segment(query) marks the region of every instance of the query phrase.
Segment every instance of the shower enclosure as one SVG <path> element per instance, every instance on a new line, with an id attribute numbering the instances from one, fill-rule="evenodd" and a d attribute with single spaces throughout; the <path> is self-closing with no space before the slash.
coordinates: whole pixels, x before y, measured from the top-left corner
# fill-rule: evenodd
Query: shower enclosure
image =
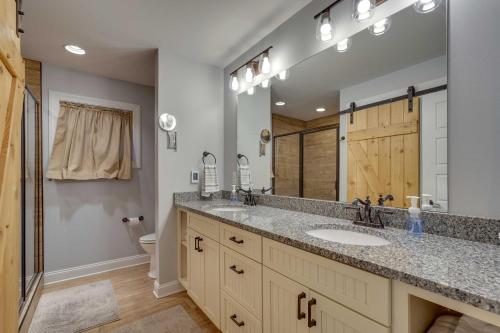
<path id="1" fill-rule="evenodd" d="M 25 92 L 21 131 L 21 200 L 20 247 L 20 267 L 19 296 L 20 325 L 21 324 L 31 304 L 37 301 L 37 291 L 41 283 L 43 268 L 43 203 L 42 180 L 42 133 L 40 104 L 30 89 L 26 88 Z"/>

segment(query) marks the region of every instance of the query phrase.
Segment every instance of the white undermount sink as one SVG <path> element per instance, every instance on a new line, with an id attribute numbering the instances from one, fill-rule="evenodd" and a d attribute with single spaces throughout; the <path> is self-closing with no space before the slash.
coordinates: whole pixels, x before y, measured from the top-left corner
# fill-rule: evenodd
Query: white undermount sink
<path id="1" fill-rule="evenodd" d="M 246 208 L 237 206 L 226 206 L 224 207 L 218 207 L 211 209 L 212 211 L 219 212 L 241 212 L 246 210 Z"/>
<path id="2" fill-rule="evenodd" d="M 306 233 L 311 236 L 325 240 L 338 243 L 350 245 L 371 246 L 381 246 L 388 245 L 391 243 L 383 238 L 363 233 L 356 232 L 352 231 L 341 230 L 335 229 L 318 229 L 316 230 L 307 231 Z"/>

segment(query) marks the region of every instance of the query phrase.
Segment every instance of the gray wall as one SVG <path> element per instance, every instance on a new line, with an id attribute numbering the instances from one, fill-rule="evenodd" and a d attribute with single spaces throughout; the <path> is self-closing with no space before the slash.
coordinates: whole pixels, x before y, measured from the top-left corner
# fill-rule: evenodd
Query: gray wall
<path id="1" fill-rule="evenodd" d="M 500 83 L 500 44 L 497 39 L 500 26 L 497 16 L 500 11 L 500 0 L 450 0 L 449 5 L 448 68 L 449 99 L 448 110 L 448 125 L 449 145 L 448 150 L 449 172 L 449 211 L 452 213 L 500 218 L 500 206 L 498 202 L 500 182 L 497 171 L 500 165 L 500 131 L 497 126 L 500 122 L 500 94 L 498 90 Z M 314 39 L 314 22 L 311 17 L 332 1 L 315 0 L 225 68 L 225 98 L 224 103 L 225 131 L 225 167 L 226 177 L 231 174 L 235 167 L 237 102 L 235 93 L 228 88 L 228 76 L 235 68 L 249 60 L 251 56 L 270 45 L 274 46 L 271 56 L 276 71 L 289 67 L 330 46 L 329 42 L 323 45 Z M 363 24 L 356 24 L 351 21 L 351 1 L 344 1 L 335 8 L 333 22 L 336 22 L 337 37 L 332 43 L 367 27 Z M 376 15 L 384 16 L 398 11 L 414 1 L 390 0 L 380 6 Z"/>
<path id="2" fill-rule="evenodd" d="M 223 116 L 223 86 L 222 70 L 213 66 L 198 63 L 176 55 L 165 49 L 159 49 L 157 57 L 157 115 L 166 112 L 174 115 L 177 119 L 177 151 L 166 149 L 167 143 L 166 133 L 156 126 L 157 149 L 156 153 L 157 179 L 156 189 L 157 193 L 157 227 L 159 240 L 157 244 L 157 263 L 158 271 L 157 284 L 161 285 L 176 280 L 176 211 L 173 205 L 173 193 L 185 191 L 199 191 L 199 184 L 190 184 L 190 170 L 201 170 L 201 157 L 204 150 L 211 152 L 217 156 L 219 177 L 219 183 L 224 184 L 223 171 L 223 133 L 224 129 Z"/>
<path id="3" fill-rule="evenodd" d="M 451 212 L 486 217 L 500 218 L 499 198 L 500 194 L 500 179 L 499 175 L 500 163 L 500 46 L 500 22 L 497 17 L 500 12 L 500 0 L 451 0 L 449 12 L 449 83 L 448 126 L 449 196 Z"/>
<path id="4" fill-rule="evenodd" d="M 45 271 L 47 272 L 135 255 L 143 253 L 137 238 L 146 232 L 154 232 L 154 131 L 154 88 L 85 74 L 44 63 L 42 73 L 42 90 L 44 168 L 46 169 L 48 158 L 48 112 L 49 90 L 89 97 L 106 99 L 141 105 L 142 141 L 142 169 L 133 169 L 132 181 L 105 180 L 91 181 L 75 181 L 61 182 L 44 180 L 45 230 Z M 120 220 L 125 216 L 137 216 L 145 215 L 145 228 L 129 228 Z"/>

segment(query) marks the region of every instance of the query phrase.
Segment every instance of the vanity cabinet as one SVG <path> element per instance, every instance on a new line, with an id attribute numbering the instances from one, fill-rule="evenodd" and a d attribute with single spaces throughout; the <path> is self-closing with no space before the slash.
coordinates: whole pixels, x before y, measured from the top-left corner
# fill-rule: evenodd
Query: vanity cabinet
<path id="1" fill-rule="evenodd" d="M 205 313 L 210 320 L 218 327 L 220 319 L 219 290 L 219 245 L 215 240 L 188 227 L 187 229 L 188 249 L 187 263 L 188 269 L 188 279 L 189 283 L 188 294 L 192 299 Z"/>

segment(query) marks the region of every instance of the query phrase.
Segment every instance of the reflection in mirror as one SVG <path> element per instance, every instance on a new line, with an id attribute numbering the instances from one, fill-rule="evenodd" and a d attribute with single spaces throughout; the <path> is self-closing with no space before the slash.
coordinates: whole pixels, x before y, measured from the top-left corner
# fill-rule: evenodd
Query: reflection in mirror
<path id="1" fill-rule="evenodd" d="M 390 23 L 367 29 L 289 69 L 286 80 L 273 78 L 269 89 L 256 87 L 253 95 L 243 93 L 238 96 L 238 152 L 249 157 L 251 173 L 251 182 L 254 188 L 273 186 L 273 194 L 280 195 L 351 202 L 356 198 L 370 198 L 375 205 L 379 198 L 391 195 L 395 199 L 385 201 L 384 206 L 409 207 L 407 196 L 432 197 L 428 209 L 447 211 L 447 103 L 446 0 L 439 7 L 430 13 L 420 13 L 410 6 L 390 17 Z M 273 152 L 260 157 L 258 153 L 259 133 L 263 128 L 271 128 L 273 140 L 270 145 Z"/>

